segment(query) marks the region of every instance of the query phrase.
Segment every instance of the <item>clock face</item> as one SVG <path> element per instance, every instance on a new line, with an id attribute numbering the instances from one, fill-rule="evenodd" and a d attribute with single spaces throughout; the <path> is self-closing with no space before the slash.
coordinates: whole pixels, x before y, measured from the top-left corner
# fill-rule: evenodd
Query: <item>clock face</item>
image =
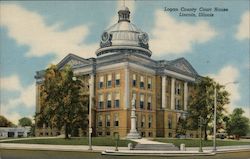
<path id="1" fill-rule="evenodd" d="M 147 33 L 142 33 L 142 35 L 141 33 L 139 37 L 143 44 L 147 44 L 149 39 Z"/>
<path id="2" fill-rule="evenodd" d="M 104 43 L 106 43 L 109 39 L 110 35 L 106 32 L 104 32 L 101 37 L 101 41 Z"/>

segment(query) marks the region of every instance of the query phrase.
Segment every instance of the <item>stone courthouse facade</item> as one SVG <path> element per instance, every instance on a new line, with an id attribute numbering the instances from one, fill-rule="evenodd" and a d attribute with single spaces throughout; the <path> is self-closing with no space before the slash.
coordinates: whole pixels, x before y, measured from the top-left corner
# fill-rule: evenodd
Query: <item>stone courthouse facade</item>
<path id="1" fill-rule="evenodd" d="M 192 92 L 192 85 L 199 76 L 194 69 L 186 59 L 182 58 L 170 61 L 164 60 L 155 60 L 151 58 L 152 52 L 150 51 L 148 43 L 149 39 L 147 33 L 142 31 L 130 22 L 130 12 L 128 8 L 124 6 L 118 12 L 119 18 L 118 22 L 103 32 L 101 36 L 100 47 L 96 52 L 96 58 L 85 59 L 81 57 L 71 54 L 67 55 L 57 66 L 61 69 L 65 64 L 71 65 L 77 78 L 89 83 L 83 91 L 89 95 L 90 103 L 92 106 L 92 127 L 94 136 L 113 136 L 116 132 L 122 137 L 126 137 L 130 130 L 131 124 L 130 120 L 131 110 L 131 100 L 135 96 L 136 116 L 136 126 L 138 131 L 142 137 L 176 137 L 176 126 L 179 119 L 182 115 L 187 113 L 189 101 L 189 97 Z M 38 71 L 35 76 L 37 85 L 37 102 L 36 111 L 40 112 L 39 97 L 39 89 L 42 83 L 44 71 Z M 57 135 L 43 124 L 43 127 L 37 125 L 36 135 Z M 187 135 L 195 137 L 197 132 L 188 131 Z"/>

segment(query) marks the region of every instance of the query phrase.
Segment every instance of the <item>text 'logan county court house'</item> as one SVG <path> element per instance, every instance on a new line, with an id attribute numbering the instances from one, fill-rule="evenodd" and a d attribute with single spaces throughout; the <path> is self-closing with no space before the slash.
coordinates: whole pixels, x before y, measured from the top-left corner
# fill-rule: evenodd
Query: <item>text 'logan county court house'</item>
<path id="1" fill-rule="evenodd" d="M 164 60 L 155 61 L 151 57 L 152 53 L 149 48 L 148 41 L 148 34 L 142 31 L 130 22 L 130 12 L 128 8 L 124 6 L 118 11 L 119 21 L 103 32 L 101 36 L 100 47 L 95 53 L 97 57 L 87 59 L 71 54 L 67 55 L 57 66 L 62 69 L 66 64 L 72 66 L 75 76 L 84 81 L 90 83 L 83 91 L 89 95 L 89 99 L 95 99 L 92 109 L 92 127 L 94 136 L 113 136 L 116 132 L 122 137 L 126 137 L 130 130 L 131 124 L 130 120 L 131 110 L 131 100 L 135 96 L 136 116 L 136 128 L 142 137 L 176 137 L 176 126 L 179 119 L 183 114 L 187 113 L 189 100 L 193 85 L 196 80 L 199 76 L 194 69 L 186 59 L 182 58 L 170 61 Z M 44 71 L 38 71 L 35 76 L 36 80 L 36 89 L 37 93 L 36 98 L 36 112 L 40 112 L 39 97 L 39 89 L 43 81 Z M 42 127 L 36 127 L 36 136 L 53 135 L 57 135 L 61 133 L 47 128 L 45 123 Z M 191 137 L 196 137 L 197 131 L 187 131 L 187 135 Z M 88 131 L 83 131 L 84 136 Z"/>

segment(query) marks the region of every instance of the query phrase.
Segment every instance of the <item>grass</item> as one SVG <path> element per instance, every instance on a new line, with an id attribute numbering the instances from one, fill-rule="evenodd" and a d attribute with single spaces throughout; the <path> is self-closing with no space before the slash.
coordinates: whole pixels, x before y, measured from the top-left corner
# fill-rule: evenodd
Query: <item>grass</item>
<path id="1" fill-rule="evenodd" d="M 186 145 L 186 147 L 199 147 L 200 145 L 200 140 L 198 139 L 181 139 L 165 138 L 156 138 L 152 140 L 166 143 L 173 143 L 174 145 L 179 147 L 182 143 Z M 250 145 L 250 142 L 234 141 L 220 140 L 216 140 L 217 147 L 218 146 L 226 146 L 243 145 Z M 202 141 L 202 145 L 205 147 L 213 146 L 213 140 L 209 140 L 205 141 Z"/>
<path id="2" fill-rule="evenodd" d="M 35 139 L 7 141 L 4 141 L 4 143 L 16 143 L 35 144 L 43 144 L 62 145 L 88 145 L 88 138 L 86 137 L 82 137 L 80 138 L 73 138 L 69 139 L 57 138 Z M 172 143 L 177 146 L 179 147 L 182 143 L 186 145 L 186 147 L 199 147 L 200 143 L 200 139 L 184 139 L 164 138 L 155 138 L 152 140 L 167 143 Z M 97 146 L 115 146 L 115 139 L 111 137 L 93 137 L 92 140 L 92 145 Z M 225 146 L 244 145 L 250 145 L 250 142 L 234 141 L 221 140 L 217 140 L 217 146 Z M 121 147 L 127 147 L 128 143 L 133 143 L 135 146 L 136 142 L 128 140 L 122 139 L 121 138 L 117 144 Z M 212 146 L 213 146 L 213 141 L 211 140 L 207 140 L 209 141 L 203 141 L 203 147 Z"/>
<path id="3" fill-rule="evenodd" d="M 80 138 L 75 138 L 65 139 L 61 138 L 43 139 L 36 139 L 22 140 L 8 141 L 3 142 L 5 143 L 17 143 L 34 144 L 44 144 L 61 145 L 88 145 L 88 138 L 86 137 L 82 137 Z M 92 145 L 97 146 L 115 146 L 115 139 L 110 137 L 93 137 L 92 140 Z M 122 147 L 126 147 L 128 146 L 128 142 L 129 143 L 137 144 L 133 141 L 120 139 L 118 143 L 118 146 Z"/>

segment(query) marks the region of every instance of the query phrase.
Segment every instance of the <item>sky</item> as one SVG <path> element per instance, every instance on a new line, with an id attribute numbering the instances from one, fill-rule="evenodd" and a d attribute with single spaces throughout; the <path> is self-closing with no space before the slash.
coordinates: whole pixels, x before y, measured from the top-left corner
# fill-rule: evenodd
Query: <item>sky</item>
<path id="1" fill-rule="evenodd" d="M 44 69 L 51 64 L 56 64 L 65 57 L 69 52 L 85 58 L 96 57 L 95 52 L 99 48 L 100 37 L 104 30 L 118 21 L 117 12 L 124 2 L 122 1 L 102 1 L 0 1 L 0 89 L 1 115 L 3 115 L 16 124 L 20 118 L 25 116 L 32 118 L 35 113 L 35 81 L 34 76 L 37 71 Z M 246 0 L 214 1 L 195 0 L 183 1 L 175 1 L 171 0 L 167 1 L 160 1 L 126 0 L 125 4 L 130 9 L 131 15 L 131 22 L 149 34 L 149 48 L 153 53 L 152 58 L 156 60 L 171 60 L 182 57 L 186 58 L 192 65 L 200 75 L 211 77 L 221 84 L 226 84 L 226 89 L 230 94 L 231 103 L 225 107 L 230 112 L 237 107 L 241 107 L 246 111 L 245 116 L 250 117 L 250 50 L 249 46 L 250 38 L 249 28 L 250 14 L 249 6 L 250 1 Z M 202 17 L 198 16 L 200 8 L 211 8 L 213 9 L 204 13 L 215 15 L 207 17 Z M 180 12 L 184 14 L 191 14 L 193 10 L 185 11 L 189 8 L 196 8 L 196 17 L 186 16 L 179 16 Z M 228 11 L 214 11 L 215 7 L 220 8 L 224 8 Z M 227 84 L 227 83 L 238 81 L 238 84 Z"/>

